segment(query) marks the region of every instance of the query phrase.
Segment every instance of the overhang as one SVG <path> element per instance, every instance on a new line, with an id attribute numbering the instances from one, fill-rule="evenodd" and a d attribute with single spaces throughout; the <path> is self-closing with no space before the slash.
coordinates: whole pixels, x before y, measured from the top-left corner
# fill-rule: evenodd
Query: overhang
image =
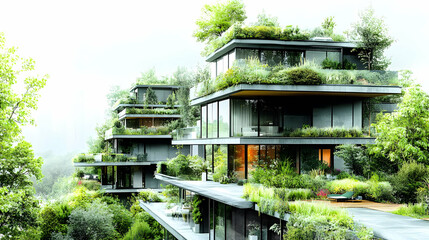
<path id="1" fill-rule="evenodd" d="M 173 137 L 170 135 L 113 135 L 105 137 L 105 140 L 118 139 L 170 139 Z"/>
<path id="2" fill-rule="evenodd" d="M 402 89 L 398 86 L 386 86 L 364 85 L 333 85 L 329 84 L 317 85 L 271 85 L 253 84 L 255 85 L 247 84 L 241 84 L 219 91 L 206 96 L 193 99 L 192 98 L 191 105 L 200 105 L 227 98 L 228 97 L 249 97 L 284 96 L 332 96 L 355 97 L 375 97 L 396 94 L 400 94 Z"/>
<path id="3" fill-rule="evenodd" d="M 113 166 L 145 166 L 154 165 L 158 163 L 156 162 L 95 162 L 93 163 L 74 163 L 74 167 L 94 167 Z"/>
<path id="4" fill-rule="evenodd" d="M 169 85 L 136 85 L 134 86 L 129 90 L 132 91 L 138 88 L 144 88 L 161 89 L 179 89 L 180 87 L 181 86 Z"/>
<path id="5" fill-rule="evenodd" d="M 239 186 L 236 184 L 221 184 L 216 182 L 210 181 L 189 181 L 181 180 L 177 178 L 157 173 L 155 174 L 155 178 L 183 189 L 185 189 L 203 196 L 225 204 L 241 209 L 254 209 L 254 203 L 241 198 L 243 194 L 243 186 Z"/>
<path id="6" fill-rule="evenodd" d="M 375 142 L 375 138 L 366 137 L 358 138 L 351 138 L 317 137 L 309 138 L 311 137 L 232 137 L 230 138 L 219 138 L 199 139 L 195 139 L 173 140 L 172 143 L 174 145 L 209 145 L 213 144 L 220 145 L 246 145 L 244 144 L 253 145 L 331 145 L 352 144 L 356 144 L 360 145 L 367 144 L 372 144 Z"/>
<path id="7" fill-rule="evenodd" d="M 119 117 L 119 121 L 120 120 L 127 118 L 125 119 L 130 119 L 147 118 L 181 118 L 181 115 L 179 114 L 170 114 L 172 115 L 164 114 L 124 114 Z"/>

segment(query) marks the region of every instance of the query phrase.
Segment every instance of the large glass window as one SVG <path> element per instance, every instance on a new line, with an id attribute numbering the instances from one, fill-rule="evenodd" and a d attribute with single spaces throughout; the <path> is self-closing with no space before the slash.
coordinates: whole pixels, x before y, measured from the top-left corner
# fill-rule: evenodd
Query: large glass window
<path id="1" fill-rule="evenodd" d="M 266 64 L 267 64 L 270 66 L 274 66 L 283 64 L 284 56 L 284 51 L 280 50 L 261 50 L 261 63 Z"/>
<path id="2" fill-rule="evenodd" d="M 228 159 L 229 165 L 229 170 L 233 172 L 239 180 L 240 179 L 244 179 L 245 177 L 245 145 L 229 145 L 228 148 L 229 148 L 229 152 L 228 156 L 229 160 Z"/>
<path id="3" fill-rule="evenodd" d="M 207 106 L 202 106 L 201 111 L 201 131 L 202 129 L 201 137 L 203 138 L 207 138 Z"/>
<path id="4" fill-rule="evenodd" d="M 320 166 L 319 153 L 319 149 L 315 147 L 302 147 L 301 150 L 301 171 L 302 173 L 306 173 L 314 169 L 318 169 Z"/>
<path id="5" fill-rule="evenodd" d="M 236 59 L 247 59 L 251 58 L 255 59 L 259 59 L 259 49 L 251 49 L 237 48 L 236 51 Z"/>
<path id="6" fill-rule="evenodd" d="M 319 149 L 319 160 L 325 164 L 329 167 L 331 167 L 331 149 Z"/>
<path id="7" fill-rule="evenodd" d="M 250 172 L 258 165 L 259 157 L 259 145 L 247 145 L 247 159 L 248 173 L 252 173 Z"/>
<path id="8" fill-rule="evenodd" d="M 258 121 L 257 104 L 257 100 L 243 99 L 233 99 L 232 103 L 233 107 L 233 118 L 232 116 L 233 124 L 232 122 L 233 130 L 233 136 L 258 136 Z"/>
<path id="9" fill-rule="evenodd" d="M 283 61 L 285 66 L 289 67 L 293 67 L 300 64 L 304 58 L 304 52 L 300 51 L 286 51 L 284 55 L 284 61 Z"/>
<path id="10" fill-rule="evenodd" d="M 274 101 L 276 100 L 275 98 L 273 102 L 271 99 L 267 99 L 263 100 L 261 99 L 260 109 L 259 111 L 261 112 L 260 117 L 260 125 L 259 127 L 260 131 L 259 136 L 278 136 L 282 134 L 282 129 L 280 125 L 281 121 L 281 113 L 282 109 L 278 102 Z"/>
<path id="11" fill-rule="evenodd" d="M 218 126 L 217 115 L 218 108 L 217 107 L 217 102 L 213 102 L 215 103 L 208 104 L 207 110 L 208 122 L 208 138 L 215 138 L 219 137 L 217 135 Z"/>
<path id="12" fill-rule="evenodd" d="M 227 145 L 213 145 L 214 159 L 214 172 L 213 177 L 215 180 L 218 179 L 223 176 L 227 175 L 228 167 L 228 150 Z"/>
<path id="13" fill-rule="evenodd" d="M 213 145 L 205 145 L 205 158 L 208 163 L 209 163 L 209 167 L 208 172 L 213 172 Z"/>
<path id="14" fill-rule="evenodd" d="M 340 62 L 340 52 L 327 52 L 327 58 L 334 61 L 339 62 Z"/>
<path id="15" fill-rule="evenodd" d="M 322 63 L 326 58 L 326 51 L 306 51 L 306 60 L 308 61 L 312 61 L 317 64 L 319 65 L 323 64 Z"/>
<path id="16" fill-rule="evenodd" d="M 221 101 L 219 101 L 219 137 L 229 137 L 230 116 L 229 99 Z"/>
<path id="17" fill-rule="evenodd" d="M 215 216 L 214 214 L 215 220 L 215 239 L 218 240 L 225 240 L 225 205 L 221 203 L 217 202 L 215 202 Z"/>
<path id="18" fill-rule="evenodd" d="M 228 64 L 229 62 L 228 66 L 228 69 L 232 67 L 236 58 L 236 54 L 235 50 L 234 50 L 229 53 L 229 57 Z"/>

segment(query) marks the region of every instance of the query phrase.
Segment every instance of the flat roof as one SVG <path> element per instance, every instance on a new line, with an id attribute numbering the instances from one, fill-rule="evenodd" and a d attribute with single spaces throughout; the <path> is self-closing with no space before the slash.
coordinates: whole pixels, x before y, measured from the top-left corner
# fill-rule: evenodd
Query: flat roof
<path id="1" fill-rule="evenodd" d="M 156 173 L 155 178 L 178 187 L 197 193 L 203 196 L 217 201 L 240 209 L 254 209 L 254 203 L 241 198 L 243 194 L 243 186 L 239 186 L 236 184 L 221 184 L 217 182 L 209 181 L 196 181 L 180 180 L 180 179 L 162 174 Z"/>
<path id="2" fill-rule="evenodd" d="M 218 58 L 224 55 L 230 51 L 235 48 L 255 48 L 278 49 L 286 49 L 291 48 L 306 49 L 310 50 L 323 48 L 328 49 L 355 48 L 357 44 L 350 42 L 321 41 L 312 40 L 292 41 L 275 40 L 255 39 L 233 39 L 228 43 L 211 54 L 206 58 L 206 62 L 212 62 Z"/>
<path id="3" fill-rule="evenodd" d="M 375 142 L 375 138 L 370 137 L 352 138 L 345 138 L 323 137 L 230 137 L 228 138 L 210 138 L 206 139 L 202 138 L 198 139 L 193 139 L 173 140 L 172 143 L 174 145 L 209 145 L 214 144 L 227 145 L 225 144 L 234 145 L 245 145 L 243 144 L 257 145 L 261 144 L 262 145 L 329 145 L 352 144 L 356 144 L 360 145 L 367 144 L 372 144 Z"/>
<path id="4" fill-rule="evenodd" d="M 164 104 L 131 104 L 117 104 L 113 109 L 114 111 L 125 108 L 130 107 L 144 108 L 145 107 L 163 108 L 168 107 L 168 105 Z M 178 108 L 182 105 L 174 105 L 174 108 Z"/>
<path id="5" fill-rule="evenodd" d="M 185 222 L 181 220 L 167 215 L 165 211 L 167 208 L 167 203 L 152 203 L 140 201 L 139 205 L 148 213 L 169 232 L 176 238 L 179 240 L 209 240 L 209 233 L 194 233 L 191 229 L 189 223 Z"/>
<path id="6" fill-rule="evenodd" d="M 137 88 L 149 88 L 149 87 L 153 89 L 178 89 L 182 86 L 170 85 L 165 85 L 159 84 L 161 85 L 137 85 L 133 86 L 130 90 L 131 91 L 135 90 Z"/>
<path id="7" fill-rule="evenodd" d="M 105 140 L 116 139 L 149 139 L 153 138 L 160 139 L 168 139 L 173 137 L 170 135 L 113 135 L 105 137 Z"/>
<path id="8" fill-rule="evenodd" d="M 147 162 L 103 162 L 85 163 L 73 163 L 74 165 L 74 167 L 93 167 L 112 166 L 143 166 L 154 165 L 158 163 L 158 162 L 155 161 L 151 162 L 145 161 Z"/>
<path id="9" fill-rule="evenodd" d="M 191 105 L 200 105 L 227 98 L 231 96 L 238 97 L 250 97 L 273 96 L 334 96 L 357 97 L 374 97 L 401 93 L 401 87 L 397 86 L 360 85 L 334 85 L 330 84 L 314 85 L 274 85 L 252 84 L 240 84 L 238 85 L 229 87 L 223 90 L 215 92 L 209 95 L 192 99 Z"/>

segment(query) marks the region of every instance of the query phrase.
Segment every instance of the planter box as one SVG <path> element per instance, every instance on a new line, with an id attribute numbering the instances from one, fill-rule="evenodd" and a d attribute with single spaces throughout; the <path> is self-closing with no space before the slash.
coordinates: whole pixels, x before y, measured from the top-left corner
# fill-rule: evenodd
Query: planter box
<path id="1" fill-rule="evenodd" d="M 200 224 L 194 224 L 193 229 L 192 227 L 193 232 L 198 233 L 202 232 L 201 231 Z"/>

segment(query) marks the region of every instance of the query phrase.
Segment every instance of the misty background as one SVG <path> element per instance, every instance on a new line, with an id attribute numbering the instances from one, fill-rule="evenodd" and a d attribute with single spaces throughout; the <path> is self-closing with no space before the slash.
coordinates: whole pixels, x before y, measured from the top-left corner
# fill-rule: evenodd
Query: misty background
<path id="1" fill-rule="evenodd" d="M 113 84 L 128 89 L 142 73 L 154 67 L 159 76 L 171 75 L 180 65 L 191 70 L 198 65 L 204 65 L 204 58 L 199 55 L 204 45 L 196 42 L 192 35 L 204 4 L 211 4 L 216 1 L 102 1 L 98 0 L 86 1 L 20 1 L 12 1 L 0 0 L 0 32 L 4 32 L 8 46 L 18 46 L 20 56 L 32 57 L 36 62 L 36 68 L 39 74 L 50 74 L 46 87 L 40 92 L 39 109 L 33 113 L 37 126 L 29 126 L 24 128 L 25 139 L 32 143 L 35 154 L 45 158 L 44 175 L 48 172 L 46 168 L 51 167 L 52 174 L 71 174 L 73 170 L 71 161 L 72 155 L 87 151 L 87 142 L 90 137 L 95 137 L 95 127 L 99 124 L 103 123 L 108 109 L 106 95 Z M 374 8 L 376 16 L 383 17 L 392 37 L 396 40 L 385 54 L 393 60 L 389 70 L 409 69 L 414 72 L 414 77 L 422 84 L 424 89 L 428 92 L 429 86 L 425 78 L 426 62 L 429 51 L 424 45 L 429 37 L 429 18 L 425 7 L 418 0 L 404 1 L 381 0 L 349 1 L 340 0 L 330 1 L 245 1 L 248 23 L 256 21 L 256 16 L 264 10 L 266 14 L 278 17 L 279 22 L 282 26 L 291 25 L 298 26 L 302 29 L 312 29 L 319 26 L 326 17 L 334 15 L 337 25 L 334 31 L 340 33 L 351 28 L 351 24 L 358 20 L 358 12 L 370 6 Z"/>

